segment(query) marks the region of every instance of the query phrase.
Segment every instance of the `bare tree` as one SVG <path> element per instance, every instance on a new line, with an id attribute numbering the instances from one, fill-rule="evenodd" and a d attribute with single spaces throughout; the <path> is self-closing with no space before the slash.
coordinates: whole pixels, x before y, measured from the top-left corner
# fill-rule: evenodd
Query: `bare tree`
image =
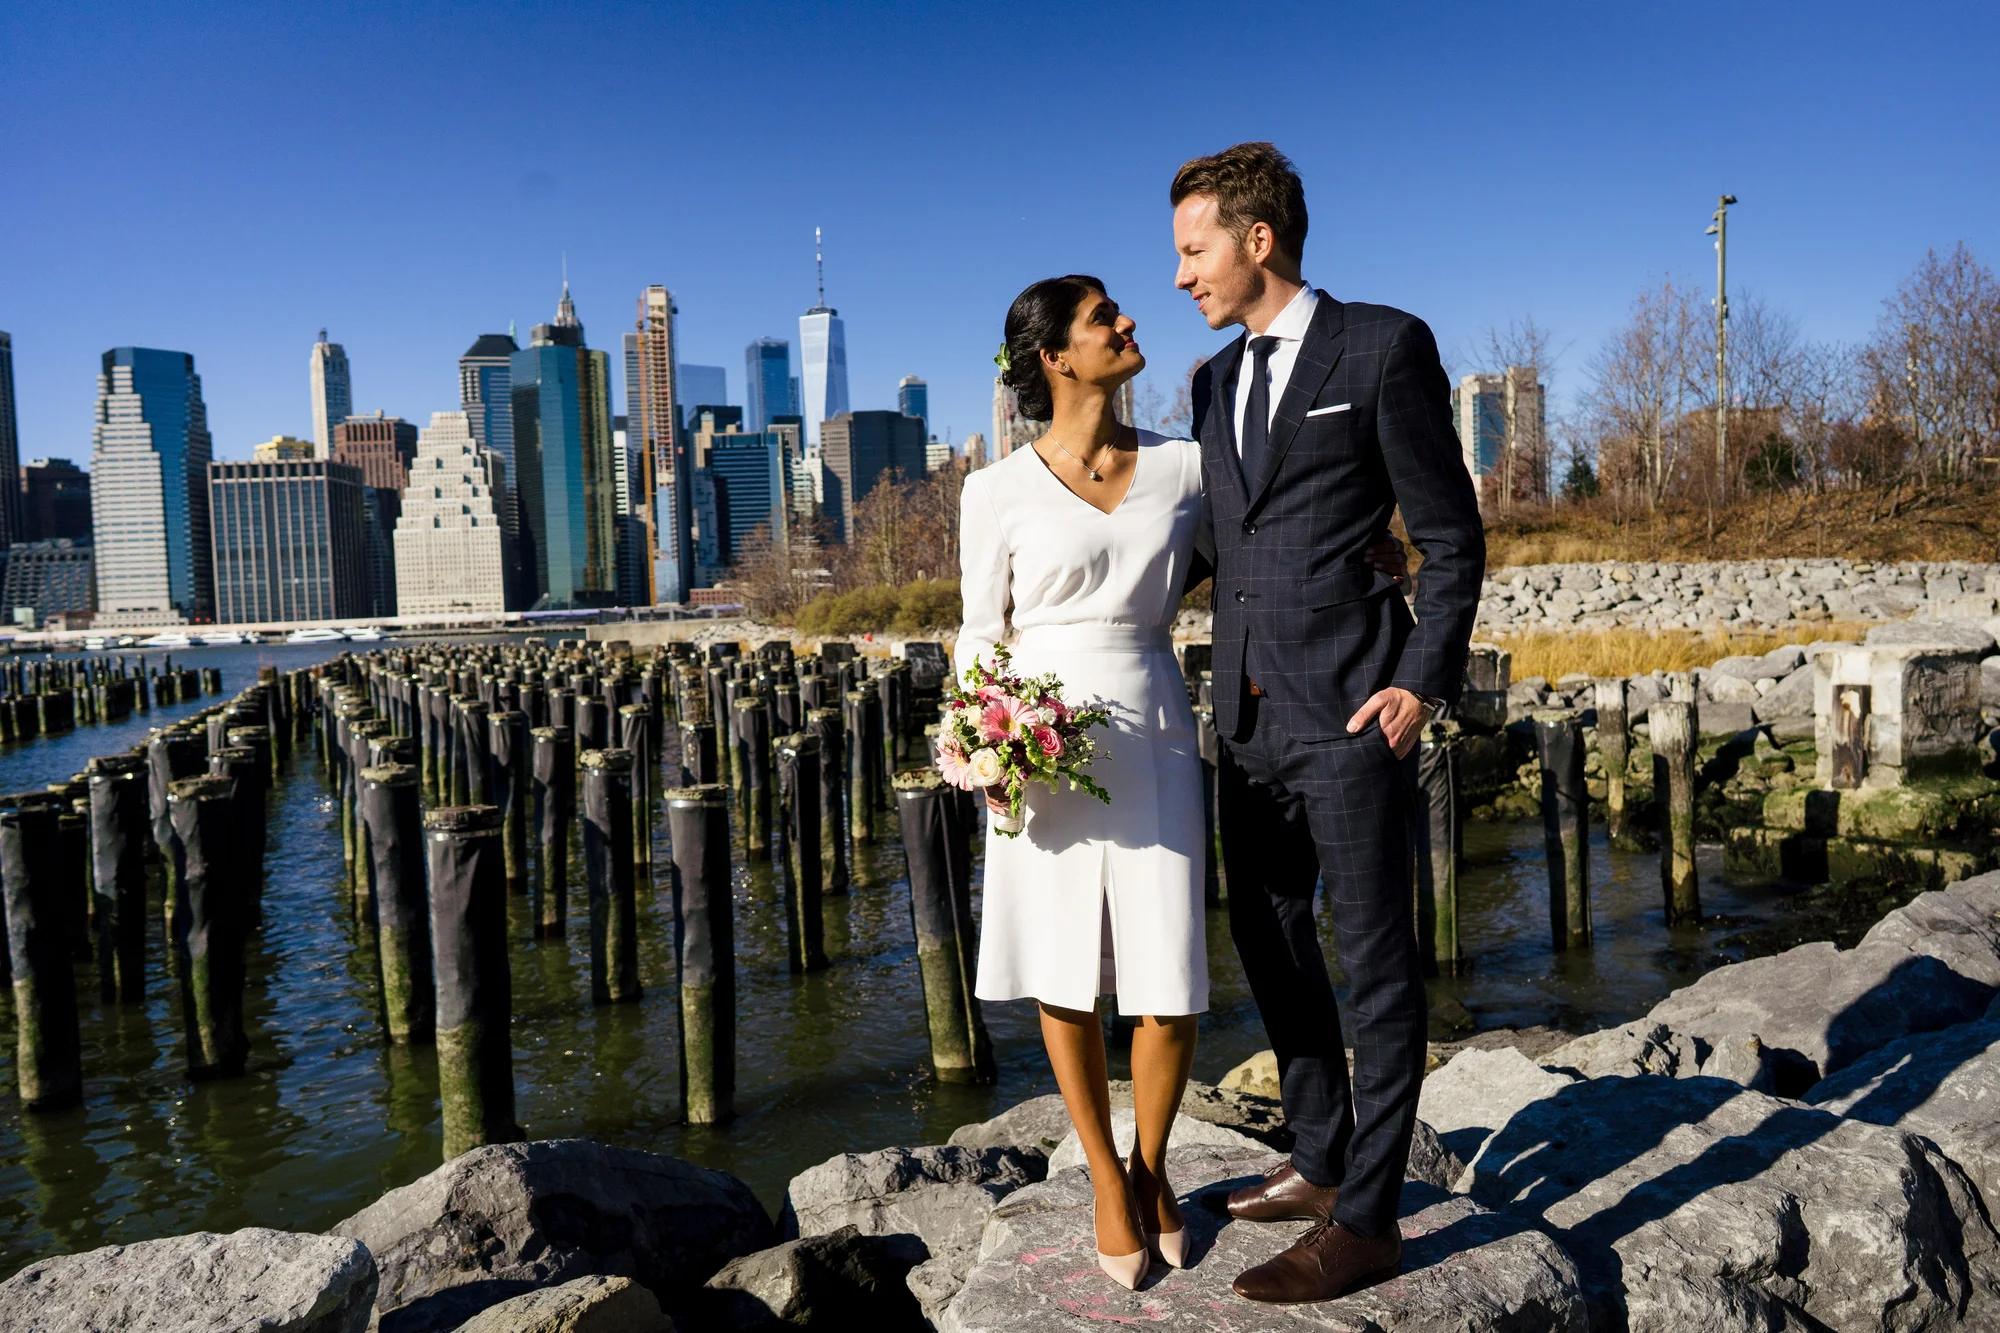
<path id="1" fill-rule="evenodd" d="M 1555 362 L 1551 333 L 1528 315 L 1502 326 L 1489 326 L 1481 353 L 1503 378 L 1503 443 L 1499 482 L 1500 508 L 1504 514 L 1523 490 L 1545 504 L 1551 497 L 1552 455 L 1544 409 Z M 1533 402 L 1525 391 L 1530 384 L 1537 386 Z"/>
<path id="2" fill-rule="evenodd" d="M 1961 242 L 1942 258 L 1933 250 L 1887 300 L 1875 336 L 1860 355 L 1870 384 L 1871 412 L 1901 428 L 1910 442 L 1910 463 L 1920 483 L 1953 483 L 1968 478 L 1977 460 L 2000 440 L 2000 286 L 1993 275 Z"/>
<path id="3" fill-rule="evenodd" d="M 1706 319 L 1697 298 L 1668 279 L 1635 299 L 1627 325 L 1613 333 L 1589 363 L 1590 382 L 1582 399 L 1598 442 L 1601 473 L 1619 493 L 1636 492 L 1648 509 L 1656 509 L 1685 465 L 1689 409 L 1701 399 Z"/>

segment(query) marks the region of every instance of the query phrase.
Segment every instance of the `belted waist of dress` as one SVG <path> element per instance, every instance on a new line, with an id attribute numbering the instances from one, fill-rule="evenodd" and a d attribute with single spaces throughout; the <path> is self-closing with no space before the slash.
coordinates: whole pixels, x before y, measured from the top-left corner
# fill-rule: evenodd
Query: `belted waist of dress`
<path id="1" fill-rule="evenodd" d="M 1078 622 L 1030 627 L 1019 631 L 1019 646 L 1024 650 L 1098 652 L 1173 652 L 1170 629 L 1160 626 L 1143 626 L 1102 622 Z"/>

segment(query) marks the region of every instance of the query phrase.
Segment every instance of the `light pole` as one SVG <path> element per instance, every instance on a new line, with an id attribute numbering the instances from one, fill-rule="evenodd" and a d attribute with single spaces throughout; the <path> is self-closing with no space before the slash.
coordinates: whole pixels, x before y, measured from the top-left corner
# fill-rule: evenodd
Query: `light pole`
<path id="1" fill-rule="evenodd" d="M 1717 258 L 1716 335 L 1716 489 L 1719 504 L 1727 499 L 1727 418 L 1728 396 L 1727 360 L 1726 240 L 1727 209 L 1738 202 L 1734 195 L 1722 194 L 1706 234 L 1715 236 Z"/>

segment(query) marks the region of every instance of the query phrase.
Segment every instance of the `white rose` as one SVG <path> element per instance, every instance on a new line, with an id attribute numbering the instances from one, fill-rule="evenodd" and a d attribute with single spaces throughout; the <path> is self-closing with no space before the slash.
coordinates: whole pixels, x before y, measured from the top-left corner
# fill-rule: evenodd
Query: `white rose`
<path id="1" fill-rule="evenodd" d="M 990 747 L 983 747 L 973 752 L 968 758 L 967 762 L 970 778 L 976 786 L 983 787 L 997 784 L 1004 776 L 1004 763 L 998 752 Z"/>

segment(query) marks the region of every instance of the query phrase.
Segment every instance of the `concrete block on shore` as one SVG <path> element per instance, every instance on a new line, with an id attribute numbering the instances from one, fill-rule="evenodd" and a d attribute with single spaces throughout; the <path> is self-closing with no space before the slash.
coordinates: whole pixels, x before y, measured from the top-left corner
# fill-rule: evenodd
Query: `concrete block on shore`
<path id="1" fill-rule="evenodd" d="M 18 1333 L 110 1333 L 142 1329 L 150 1333 L 211 1333 L 215 1330 L 253 1328 L 263 1333 L 359 1333 L 367 1327 L 377 1288 L 377 1269 L 367 1247 L 350 1239 L 248 1227 L 228 1234 L 202 1232 L 60 1256 L 31 1264 L 0 1285 L 0 1327 Z"/>

